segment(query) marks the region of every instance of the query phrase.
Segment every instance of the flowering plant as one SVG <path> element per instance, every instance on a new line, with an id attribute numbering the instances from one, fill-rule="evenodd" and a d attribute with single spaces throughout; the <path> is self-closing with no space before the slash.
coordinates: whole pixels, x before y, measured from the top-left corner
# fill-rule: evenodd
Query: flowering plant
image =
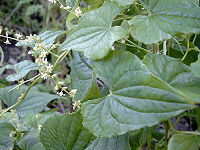
<path id="1" fill-rule="evenodd" d="M 60 9 L 69 12 L 66 23 L 67 30 L 57 30 L 47 31 L 38 35 L 31 35 L 23 39 L 21 34 L 16 34 L 17 46 L 26 46 L 32 48 L 28 53 L 34 57 L 35 62 L 24 61 L 14 65 L 8 65 L 1 68 L 0 72 L 10 68 L 17 72 L 6 77 L 6 81 L 19 81 L 17 86 L 0 88 L 0 98 L 7 107 L 1 110 L 0 115 L 3 119 L 0 123 L 0 130 L 4 128 L 5 124 L 9 124 L 10 128 L 5 135 L 14 144 L 7 146 L 12 148 L 15 143 L 22 149 L 28 149 L 27 143 L 35 139 L 35 144 L 29 145 L 30 149 L 65 150 L 95 150 L 102 149 L 113 150 L 117 149 L 121 150 L 140 149 L 145 146 L 149 149 L 188 150 L 198 150 L 200 143 L 200 134 L 199 129 L 200 123 L 199 112 L 200 96 L 199 92 L 200 86 L 199 44 L 200 22 L 199 0 L 145 0 L 91 0 L 68 2 L 66 6 L 59 0 L 48 0 L 53 5 L 59 5 Z M 60 114 L 55 111 L 41 112 L 48 103 L 55 99 L 70 99 L 72 109 L 68 113 Z M 66 82 L 59 78 L 59 67 L 66 58 L 70 58 L 70 69 L 71 86 L 66 86 Z M 187 117 L 195 120 L 196 128 L 190 128 L 190 131 L 181 131 L 176 128 L 180 120 Z M 54 94 L 49 94 L 33 89 L 40 81 L 54 83 Z M 40 95 L 38 102 L 44 102 L 39 110 L 30 106 L 37 95 Z M 36 70 L 37 74 L 26 80 L 22 79 L 32 70 Z M 4 94 L 10 92 L 15 96 L 13 102 Z M 10 38 L 7 34 L 0 36 L 6 38 L 5 44 L 10 44 Z M 50 55 L 55 61 L 47 61 Z M 29 86 L 23 86 L 29 82 Z M 26 107 L 31 108 L 26 111 Z"/>

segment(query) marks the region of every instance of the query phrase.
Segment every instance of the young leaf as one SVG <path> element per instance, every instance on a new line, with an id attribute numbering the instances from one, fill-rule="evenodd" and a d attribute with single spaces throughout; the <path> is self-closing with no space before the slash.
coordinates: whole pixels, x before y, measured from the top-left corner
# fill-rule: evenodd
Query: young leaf
<path id="1" fill-rule="evenodd" d="M 130 150 L 129 139 L 128 135 L 123 135 L 119 136 L 110 138 L 98 138 L 93 141 L 93 143 L 85 150 Z"/>
<path id="2" fill-rule="evenodd" d="M 110 0 L 116 2 L 120 5 L 125 6 L 125 5 L 129 5 L 134 4 L 132 3 L 136 0 Z"/>
<path id="3" fill-rule="evenodd" d="M 84 150 L 88 145 L 92 139 L 94 139 L 93 135 L 83 128 L 82 123 L 82 118 L 79 111 L 76 113 L 72 114 L 56 115 L 48 119 L 44 124 L 40 134 L 40 138 L 42 143 L 46 149 L 47 150 Z"/>
<path id="4" fill-rule="evenodd" d="M 63 52 L 63 50 L 72 49 L 80 52 L 84 52 L 84 55 L 89 58 L 94 60 L 103 58 L 104 57 L 108 54 L 110 49 L 115 41 L 120 39 L 127 35 L 127 31 L 121 26 L 116 26 L 112 27 L 112 22 L 113 20 L 116 16 L 122 9 L 116 3 L 110 2 L 106 2 L 103 6 L 95 10 L 89 12 L 83 15 L 80 19 L 78 25 L 71 30 L 70 33 L 65 41 L 61 46 L 60 48 Z"/>
<path id="5" fill-rule="evenodd" d="M 200 92 L 199 94 L 200 88 L 200 78 L 195 77 L 191 72 L 190 69 L 190 67 L 185 65 L 180 59 L 178 59 L 167 56 L 152 54 L 147 54 L 144 59 L 144 63 L 152 73 L 175 88 L 179 90 L 183 93 L 189 98 L 197 103 L 200 103 Z"/>
<path id="6" fill-rule="evenodd" d="M 137 16 L 135 17 L 131 20 L 128 22 L 133 26 L 131 30 L 131 35 L 137 40 L 146 44 L 157 43 L 160 41 L 166 40 L 167 39 L 171 39 L 174 34 L 181 33 L 186 33 L 184 34 L 193 33 L 199 33 L 200 31 L 200 8 L 191 3 L 190 0 L 140 0 L 144 5 L 147 10 L 148 15 L 144 16 L 144 15 Z"/>
<path id="7" fill-rule="evenodd" d="M 49 94 L 42 92 L 34 91 L 34 89 L 31 89 L 27 96 L 22 103 L 15 107 L 16 110 L 19 116 L 23 117 L 24 116 L 31 113 L 37 113 L 42 111 L 50 101 L 60 98 L 59 96 L 51 94 Z M 9 92 L 8 91 L 14 87 L 12 85 L 11 87 L 1 88 L 0 91 L 0 99 L 8 106 L 10 106 L 14 104 L 18 101 L 18 97 L 20 96 L 19 91 L 16 89 Z M 22 90 L 24 91 L 28 88 L 24 88 Z"/>
<path id="8" fill-rule="evenodd" d="M 199 137 L 195 135 L 190 135 L 180 134 L 176 134 L 175 136 L 174 134 L 170 140 L 169 139 L 168 150 L 199 150 L 200 138 L 200 137 Z"/>
<path id="9" fill-rule="evenodd" d="M 74 100 L 79 101 L 77 100 L 83 101 L 87 99 L 91 99 L 98 96 L 99 98 L 100 96 L 100 91 L 96 82 L 96 78 L 92 71 L 91 61 L 90 61 L 81 54 L 77 53 L 79 52 L 74 51 L 73 54 L 73 58 L 71 68 L 71 75 L 72 89 L 77 89 L 77 92 L 74 98 Z"/>
<path id="10" fill-rule="evenodd" d="M 192 103 L 192 101 L 168 84 L 151 73 L 142 62 L 141 60 L 134 55 L 128 52 L 122 51 L 117 51 L 112 53 L 104 59 L 94 62 L 94 71 L 97 75 L 109 88 L 110 94 L 105 97 L 88 101 L 82 104 L 83 125 L 91 131 L 95 136 L 102 137 L 108 137 L 125 134 L 129 131 L 131 131 L 143 128 L 147 126 L 152 126 L 179 114 L 185 110 L 190 109 L 195 107 L 189 103 Z"/>
<path id="11" fill-rule="evenodd" d="M 6 78 L 7 81 L 16 81 L 21 79 L 25 77 L 29 72 L 33 70 L 37 70 L 39 69 L 37 64 L 33 63 L 32 61 L 26 60 L 24 61 L 23 61 L 14 65 L 8 65 L 4 68 L 8 69 L 12 69 L 17 73 L 12 74 L 7 77 Z"/>

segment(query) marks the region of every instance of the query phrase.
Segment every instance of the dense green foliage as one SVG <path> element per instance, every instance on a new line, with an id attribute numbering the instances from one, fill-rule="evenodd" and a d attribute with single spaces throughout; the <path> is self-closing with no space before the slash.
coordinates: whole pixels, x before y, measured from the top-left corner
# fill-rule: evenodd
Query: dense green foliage
<path id="1" fill-rule="evenodd" d="M 0 125 L 0 149 L 47 150 L 138 150 L 143 148 L 159 150 L 198 150 L 200 146 L 200 49 L 200 11 L 199 0 L 79 0 L 70 0 L 66 1 L 48 0 L 55 5 L 59 5 L 60 9 L 67 10 L 66 17 L 62 20 L 66 21 L 66 27 L 59 25 L 50 30 L 54 24 L 47 25 L 49 20 L 44 25 L 42 30 L 46 31 L 38 35 L 31 35 L 23 40 L 18 40 L 16 46 L 25 46 L 31 49 L 27 52 L 34 57 L 35 62 L 25 60 L 13 65 L 6 65 L 0 68 L 0 75 L 10 68 L 16 72 L 0 80 Z M 17 5 L 24 6 L 20 9 L 26 9 L 25 16 L 28 17 L 37 12 L 44 18 L 43 3 L 32 5 L 31 1 L 21 1 Z M 188 119 L 197 127 L 191 127 L 189 132 L 177 129 L 177 125 L 181 119 Z M 64 71 L 62 65 L 70 61 L 70 82 L 67 74 L 60 76 Z M 63 114 L 52 108 L 56 103 L 60 105 Z M 51 12 L 47 12 L 51 14 L 52 22 L 56 23 Z M 30 6 L 28 8 L 24 7 L 27 2 Z M 12 86 L 14 80 L 17 84 Z M 21 22 L 26 23 L 27 19 Z M 3 12 L 0 17 L 4 16 Z"/>

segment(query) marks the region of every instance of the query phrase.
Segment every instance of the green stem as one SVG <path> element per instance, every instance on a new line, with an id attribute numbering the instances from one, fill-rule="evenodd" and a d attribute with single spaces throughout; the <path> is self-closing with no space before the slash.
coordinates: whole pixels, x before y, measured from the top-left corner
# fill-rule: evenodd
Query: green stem
<path id="1" fill-rule="evenodd" d="M 169 120 L 169 124 L 171 128 L 175 134 L 187 134 L 196 135 L 200 136 L 200 133 L 199 132 L 185 131 L 180 131 L 176 130 L 170 121 Z"/>
<path id="2" fill-rule="evenodd" d="M 151 150 L 151 131 L 148 135 L 147 140 L 147 144 L 148 150 Z"/>
<path id="3" fill-rule="evenodd" d="M 3 109 L 2 102 L 0 99 L 0 111 Z"/>
<path id="4" fill-rule="evenodd" d="M 167 145 L 169 137 L 170 126 L 169 122 L 171 121 L 169 120 L 164 122 L 165 132 L 165 143 L 166 141 L 165 145 L 165 149 L 167 149 Z"/>
<path id="5" fill-rule="evenodd" d="M 126 41 L 130 43 L 136 48 L 140 50 L 146 54 L 149 52 L 145 49 L 141 47 L 129 40 L 125 38 Z"/>
<path id="6" fill-rule="evenodd" d="M 194 44 L 196 40 L 197 36 L 197 35 L 196 33 L 192 42 Z"/>
<path id="7" fill-rule="evenodd" d="M 189 34 L 187 41 L 187 48 L 186 52 L 182 58 L 181 60 L 184 61 L 188 54 L 190 50 L 190 36 Z"/>
<path id="8" fill-rule="evenodd" d="M 57 58 L 60 56 L 55 54 L 54 53 L 47 49 L 44 49 L 47 51 L 52 55 Z"/>
<path id="9" fill-rule="evenodd" d="M 32 87 L 38 82 L 41 77 L 40 76 L 30 85 L 29 86 L 25 93 L 25 94 L 22 95 L 18 101 L 18 102 L 6 109 L 0 114 L 0 119 L 3 115 L 4 114 L 17 106 L 22 103 L 22 102 L 26 97 Z"/>
<path id="10" fill-rule="evenodd" d="M 123 18 L 118 18 L 113 21 L 116 21 L 124 20 L 128 19 L 132 19 L 134 17 L 127 17 Z"/>
<path id="11" fill-rule="evenodd" d="M 167 41 L 164 41 L 163 44 L 163 55 L 166 55 L 167 53 Z"/>
<path id="12" fill-rule="evenodd" d="M 2 35 L 0 35 L 0 37 L 11 39 L 16 41 L 20 41 L 18 39 L 6 36 Z"/>
<path id="13" fill-rule="evenodd" d="M 134 7 L 138 15 L 142 15 L 141 14 L 136 4 L 134 2 Z"/>
<path id="14" fill-rule="evenodd" d="M 0 46 L 0 51 L 1 57 L 0 62 L 0 66 L 3 66 L 4 57 L 4 53 L 1 47 Z"/>

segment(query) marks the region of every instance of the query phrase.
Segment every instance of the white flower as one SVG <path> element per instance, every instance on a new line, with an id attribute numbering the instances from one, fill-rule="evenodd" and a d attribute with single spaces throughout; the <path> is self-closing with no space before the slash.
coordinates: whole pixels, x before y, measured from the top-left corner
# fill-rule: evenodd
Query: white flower
<path id="1" fill-rule="evenodd" d="M 63 9 L 64 9 L 64 7 L 61 3 L 60 8 Z"/>
<path id="2" fill-rule="evenodd" d="M 80 99 L 79 101 L 75 101 L 73 104 L 73 109 L 74 111 L 77 107 L 79 109 L 81 104 Z"/>
<path id="3" fill-rule="evenodd" d="M 68 89 L 68 87 L 62 87 L 63 92 L 64 91 Z"/>
<path id="4" fill-rule="evenodd" d="M 42 51 L 39 57 L 46 57 L 48 53 L 49 52 L 44 51 L 43 53 Z"/>
<path id="5" fill-rule="evenodd" d="M 64 7 L 65 10 L 70 10 L 72 8 L 69 6 Z"/>
<path id="6" fill-rule="evenodd" d="M 41 64 L 42 60 L 41 58 L 37 58 L 36 60 L 35 58 L 35 63 L 39 65 Z"/>
<path id="7" fill-rule="evenodd" d="M 60 85 L 64 85 L 64 82 L 61 82 L 61 81 L 56 84 Z"/>
<path id="8" fill-rule="evenodd" d="M 77 89 L 74 89 L 70 91 L 69 94 L 70 95 L 73 97 L 74 97 L 77 91 Z"/>
<path id="9" fill-rule="evenodd" d="M 51 47 L 51 49 L 53 49 L 57 48 L 57 44 L 53 44 Z"/>
<path id="10" fill-rule="evenodd" d="M 52 72 L 53 67 L 54 66 L 49 64 L 46 68 L 46 71 L 50 73 Z"/>
<path id="11" fill-rule="evenodd" d="M 47 0 L 51 3 L 56 3 L 58 1 L 56 0 Z"/>
<path id="12" fill-rule="evenodd" d="M 43 126 L 39 124 L 38 127 L 39 132 Z"/>
<path id="13" fill-rule="evenodd" d="M 82 11 L 81 11 L 80 7 L 76 7 L 78 8 L 75 10 L 75 14 L 78 18 L 79 17 L 82 15 Z"/>
<path id="14" fill-rule="evenodd" d="M 56 93 L 60 96 L 65 96 L 65 93 L 64 95 L 63 91 L 59 92 Z"/>
<path id="15" fill-rule="evenodd" d="M 115 47 L 113 46 L 112 45 L 111 50 L 115 50 Z"/>
<path id="16" fill-rule="evenodd" d="M 7 45 L 11 44 L 9 40 L 7 38 L 6 42 L 3 42 Z"/>
<path id="17" fill-rule="evenodd" d="M 18 41 L 21 37 L 22 37 L 24 36 L 20 33 L 16 33 L 15 35 Z"/>
<path id="18" fill-rule="evenodd" d="M 51 76 L 46 73 L 41 73 L 41 78 L 45 80 L 46 80 L 49 76 Z"/>
<path id="19" fill-rule="evenodd" d="M 59 86 L 56 84 L 55 88 L 54 88 L 56 91 L 59 90 Z"/>
<path id="20" fill-rule="evenodd" d="M 49 64 L 48 63 L 47 58 L 43 58 L 42 60 L 42 64 L 45 65 Z"/>
<path id="21" fill-rule="evenodd" d="M 58 76 L 55 74 L 54 74 L 50 77 L 55 78 Z"/>

